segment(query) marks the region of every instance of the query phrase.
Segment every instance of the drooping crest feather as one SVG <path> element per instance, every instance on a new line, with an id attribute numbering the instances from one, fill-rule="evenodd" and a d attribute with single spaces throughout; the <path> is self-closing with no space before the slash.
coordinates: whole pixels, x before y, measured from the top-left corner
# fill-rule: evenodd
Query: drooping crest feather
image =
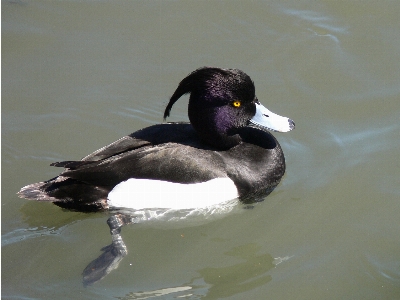
<path id="1" fill-rule="evenodd" d="M 169 102 L 166 108 L 163 116 L 164 120 L 169 117 L 171 109 L 175 102 L 182 96 L 186 94 L 198 91 L 206 90 L 206 85 L 210 82 L 212 78 L 218 74 L 224 74 L 228 71 L 218 68 L 203 67 L 196 70 L 191 73 L 180 82 L 177 88 L 171 97 Z"/>

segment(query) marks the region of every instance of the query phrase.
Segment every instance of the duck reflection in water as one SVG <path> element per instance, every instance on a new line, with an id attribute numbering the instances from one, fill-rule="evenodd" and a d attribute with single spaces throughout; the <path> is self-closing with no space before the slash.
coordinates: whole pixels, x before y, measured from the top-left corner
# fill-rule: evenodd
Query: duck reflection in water
<path id="1" fill-rule="evenodd" d="M 128 252 L 125 244 L 122 239 L 120 232 L 122 226 L 133 223 L 133 217 L 128 215 L 122 214 L 117 214 L 110 217 L 107 221 L 107 223 L 110 228 L 110 232 L 112 236 L 112 243 L 109 245 L 102 248 L 103 253 L 97 258 L 90 263 L 84 270 L 82 274 L 83 276 L 83 283 L 85 286 L 90 285 L 102 279 L 107 275 L 113 270 L 117 268 L 122 259 L 126 256 Z"/>

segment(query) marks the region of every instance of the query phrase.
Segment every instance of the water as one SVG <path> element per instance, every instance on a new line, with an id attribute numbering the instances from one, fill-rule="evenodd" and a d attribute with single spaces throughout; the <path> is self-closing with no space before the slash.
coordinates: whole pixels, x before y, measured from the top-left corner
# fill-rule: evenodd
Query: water
<path id="1" fill-rule="evenodd" d="M 400 299 L 400 182 L 399 178 L 400 121 L 400 44 L 398 39 L 400 2 L 392 1 L 242 1 L 150 1 L 113 2 L 75 1 L 2 1 L 2 296 L 6 299 L 137 299 L 154 298 L 219 299 Z M 22 186 L 56 176 L 60 170 L 49 166 L 50 162 L 77 159 L 133 131 L 162 121 L 163 109 L 180 80 L 193 70 L 204 65 L 242 69 L 253 78 L 259 100 L 274 112 L 293 118 L 297 126 L 293 132 L 275 135 L 282 145 L 287 161 L 287 173 L 276 190 L 252 209 L 237 208 L 221 217 L 163 225 L 144 223 L 124 227 L 121 233 L 129 252 L 117 268 L 97 284 L 83 288 L 81 274 L 86 265 L 101 254 L 100 249 L 110 243 L 111 239 L 106 222 L 108 215 L 69 212 L 47 203 L 36 203 L 17 198 L 15 194 Z M 187 99 L 177 101 L 171 113 L 171 121 L 186 120 Z"/>

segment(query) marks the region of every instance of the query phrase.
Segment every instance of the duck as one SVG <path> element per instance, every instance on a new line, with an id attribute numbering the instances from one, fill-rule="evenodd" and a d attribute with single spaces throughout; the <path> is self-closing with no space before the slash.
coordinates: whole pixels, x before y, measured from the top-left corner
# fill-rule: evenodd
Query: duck
<path id="1" fill-rule="evenodd" d="M 171 109 L 178 99 L 189 93 L 188 114 L 189 122 L 166 122 L 141 129 L 93 152 L 80 160 L 55 162 L 51 166 L 65 168 L 59 175 L 49 180 L 24 186 L 17 194 L 24 199 L 51 202 L 62 208 L 82 212 L 110 211 L 121 209 L 130 209 L 135 210 L 156 208 L 175 209 L 186 209 L 207 207 L 235 199 L 245 203 L 250 203 L 268 195 L 279 183 L 285 172 L 285 156 L 277 139 L 268 131 L 288 132 L 296 127 L 292 119 L 275 114 L 262 105 L 256 96 L 254 83 L 248 75 L 239 69 L 226 69 L 214 67 L 202 67 L 192 72 L 181 81 L 169 101 L 164 112 L 164 122 L 170 115 Z"/>

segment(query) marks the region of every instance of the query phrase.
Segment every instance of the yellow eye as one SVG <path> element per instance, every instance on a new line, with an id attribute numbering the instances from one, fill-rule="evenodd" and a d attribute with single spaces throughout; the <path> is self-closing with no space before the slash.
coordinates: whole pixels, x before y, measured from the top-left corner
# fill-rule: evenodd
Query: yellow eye
<path id="1" fill-rule="evenodd" d="M 237 108 L 241 106 L 241 102 L 238 100 L 236 100 L 232 102 L 232 105 Z"/>

